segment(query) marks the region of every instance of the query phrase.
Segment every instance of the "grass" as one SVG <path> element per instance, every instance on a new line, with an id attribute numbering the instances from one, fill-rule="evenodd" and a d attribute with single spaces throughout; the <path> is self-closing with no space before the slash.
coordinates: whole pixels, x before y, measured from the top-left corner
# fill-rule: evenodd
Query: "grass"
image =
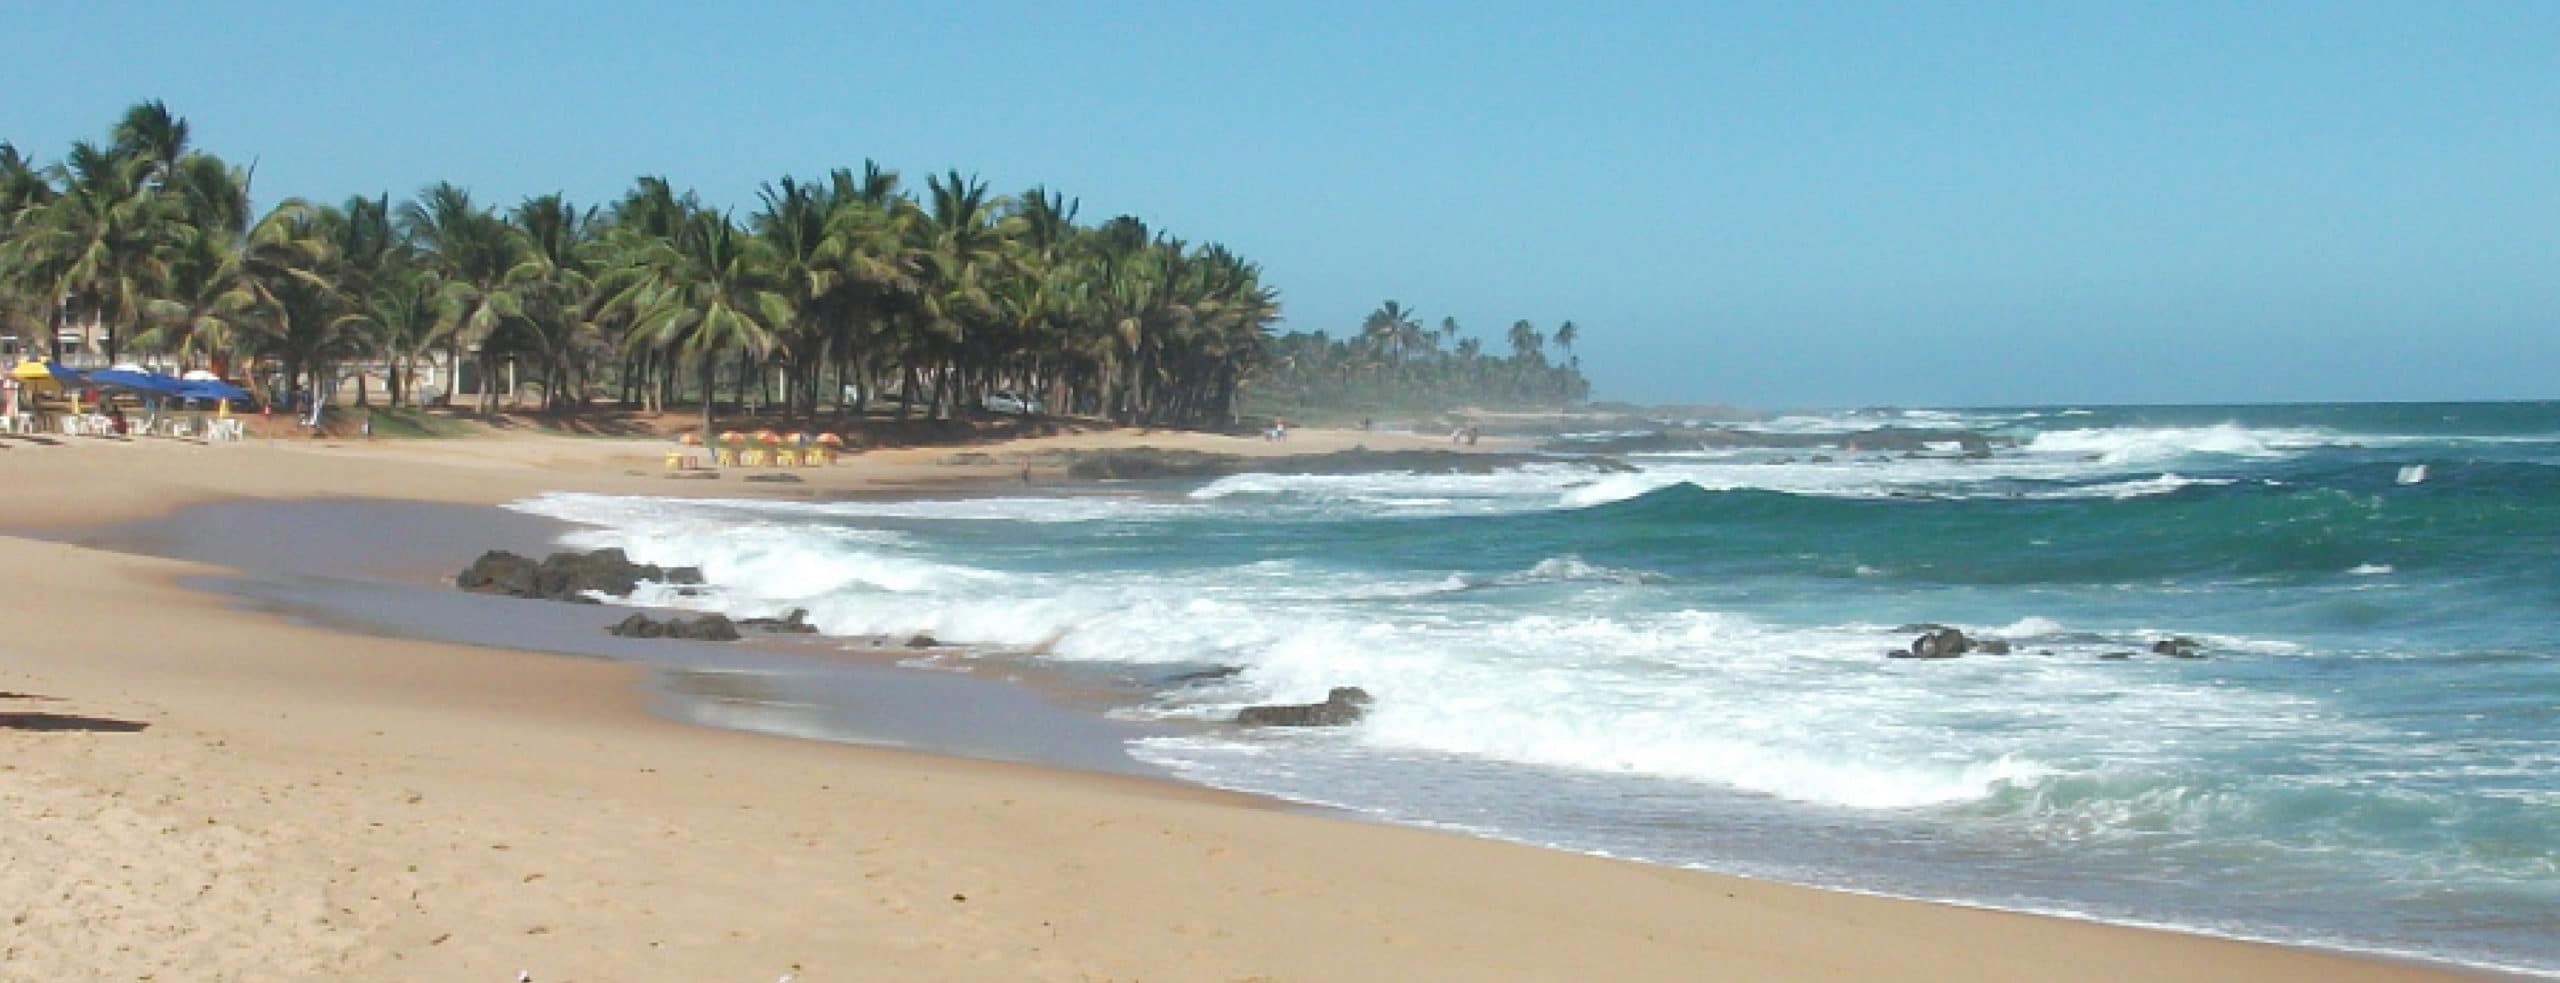
<path id="1" fill-rule="evenodd" d="M 376 407 L 372 409 L 373 435 L 377 438 L 447 438 L 471 435 L 483 428 L 447 415 L 412 406 L 396 407 Z M 360 427 L 365 411 L 359 408 L 345 408 L 331 413 L 340 413 Z"/>

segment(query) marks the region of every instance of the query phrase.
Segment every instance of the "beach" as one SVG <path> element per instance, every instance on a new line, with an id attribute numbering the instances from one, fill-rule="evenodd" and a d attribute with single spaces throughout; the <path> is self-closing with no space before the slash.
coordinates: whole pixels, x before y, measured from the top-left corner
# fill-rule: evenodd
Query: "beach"
<path id="1" fill-rule="evenodd" d="M 192 979 L 573 980 L 797 980 L 2042 979 L 2073 978 L 2343 980 L 2465 978 L 2442 967 L 2106 924 L 1804 888 L 1332 816 L 1182 783 L 694 727 L 651 713 L 641 667 L 611 661 L 339 630 L 253 608 L 202 585 L 222 568 L 79 545 L 76 532 L 223 500 L 381 499 L 488 508 L 551 493 L 818 500 L 1067 482 L 1028 454 L 1061 447 L 1152 447 L 1252 454 L 1367 448 L 1447 449 L 1433 436 L 1302 430 L 1288 440 L 1107 430 L 997 446 L 874 451 L 780 484 L 666 478 L 663 442 L 510 434 L 444 441 L 6 442 L 0 563 L 13 573 L 0 699 L 0 894 L 13 924 L 0 940 L 0 976 L 51 979 Z"/>

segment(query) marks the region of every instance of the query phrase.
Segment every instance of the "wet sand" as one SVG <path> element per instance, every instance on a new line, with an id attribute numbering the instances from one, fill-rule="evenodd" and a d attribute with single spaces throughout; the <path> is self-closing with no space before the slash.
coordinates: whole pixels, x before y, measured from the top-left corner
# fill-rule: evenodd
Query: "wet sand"
<path id="1" fill-rule="evenodd" d="M 1136 777 L 743 733 L 676 722 L 646 712 L 651 672 L 672 672 L 709 699 L 754 682 L 713 664 L 665 667 L 517 650 L 559 612 L 510 619 L 493 599 L 428 594 L 438 563 L 494 545 L 367 519 L 361 505 L 308 504 L 309 537 L 226 527 L 159 540 L 219 544 L 220 565 L 20 536 L 0 537 L 0 568 L 12 571 L 10 635 L 0 643 L 0 853 L 0 902 L 11 908 L 0 977 L 56 979 L 513 979 L 804 979 L 2198 979 L 2347 980 L 2457 978 L 2450 970 L 2272 946 L 1797 888 L 1269 809 L 1251 799 Z M 554 488 L 659 495 L 718 482 L 659 479 L 655 447 L 560 438 L 511 437 L 406 446 L 76 444 L 11 448 L 0 461 L 10 510 L 0 526 L 107 527 L 214 501 L 332 496 L 486 506 Z M 828 475 L 824 485 L 752 492 L 785 495 L 920 486 L 952 476 L 924 456 Z M 884 686 L 869 712 L 991 699 L 977 680 L 944 695 Z M 412 639 L 400 619 L 425 608 L 432 620 L 489 632 L 488 645 Z M 282 574 L 232 565 L 261 550 L 282 558 Z M 374 631 L 349 631 L 314 611 L 352 611 Z M 262 610 L 209 587 L 270 598 Z"/>

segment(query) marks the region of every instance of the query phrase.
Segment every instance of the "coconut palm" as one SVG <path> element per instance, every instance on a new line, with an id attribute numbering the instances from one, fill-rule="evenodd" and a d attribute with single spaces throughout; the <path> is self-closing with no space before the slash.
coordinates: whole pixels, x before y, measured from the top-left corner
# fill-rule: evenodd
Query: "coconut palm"
<path id="1" fill-rule="evenodd" d="M 61 299 L 57 315 L 73 312 L 94 316 L 105 331 L 105 352 L 111 361 L 166 273 L 169 208 L 165 199 L 144 187 L 152 163 L 142 158 L 122 155 L 81 140 L 50 174 L 60 193 L 18 223 L 15 267 L 25 281 L 44 290 L 45 297 Z M 54 356 L 61 357 L 57 329 Z"/>
<path id="2" fill-rule="evenodd" d="M 458 375 L 462 350 L 478 352 L 480 413 L 493 412 L 496 404 L 495 375 L 503 349 L 493 342 L 505 319 L 521 316 L 517 297 L 508 289 L 507 274 L 515 268 L 522 250 L 522 238 L 490 209 L 474 205 L 467 190 L 442 181 L 423 190 L 418 199 L 401 206 L 398 227 L 420 250 L 420 261 L 438 278 L 439 316 L 436 330 L 446 347 L 447 363 Z"/>
<path id="3" fill-rule="evenodd" d="M 518 329 L 510 347 L 533 354 L 542 372 L 545 409 L 560 410 L 574 403 L 583 390 L 586 358 L 600 343 L 601 335 L 592 318 L 589 302 L 594 291 L 591 247 L 597 238 L 598 214 L 595 208 L 579 209 L 557 192 L 528 199 L 511 212 L 512 225 L 520 239 L 515 262 L 502 278 L 519 316 L 507 322 Z"/>
<path id="4" fill-rule="evenodd" d="M 605 305 L 629 312 L 632 328 L 627 344 L 655 349 L 697 361 L 704 381 L 703 424 L 706 432 L 714 423 L 716 399 L 709 383 L 719 358 L 734 351 L 760 358 L 771 351 L 792 317 L 786 295 L 776 286 L 767 249 L 759 240 L 738 230 L 725 215 L 704 211 L 689 215 L 673 240 L 654 241 L 618 278 Z"/>

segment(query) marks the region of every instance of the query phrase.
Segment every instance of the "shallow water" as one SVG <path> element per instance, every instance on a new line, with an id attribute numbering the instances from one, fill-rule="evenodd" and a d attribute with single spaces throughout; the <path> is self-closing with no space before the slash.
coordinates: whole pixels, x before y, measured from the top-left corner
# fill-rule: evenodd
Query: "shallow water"
<path id="1" fill-rule="evenodd" d="M 1912 410 L 1771 421 L 1770 430 L 1816 432 L 1893 425 L 1980 428 L 2018 440 L 1989 460 L 1745 450 L 1638 456 L 1638 473 L 1605 475 L 1559 464 L 1478 476 L 1238 476 L 1201 484 L 1133 484 L 1095 495 L 914 502 L 776 503 L 544 496 L 517 509 L 595 527 L 569 538 L 707 569 L 713 593 L 648 599 L 751 616 L 802 606 L 831 634 L 935 636 L 1013 649 L 1009 658 L 1136 689 L 1120 717 L 1212 721 L 1249 702 L 1318 700 L 1332 685 L 1362 685 L 1379 701 L 1361 725 L 1316 733 L 1190 729 L 1131 738 L 1132 754 L 1188 778 L 1423 823 L 1614 855 L 1886 892 L 2539 969 L 2560 969 L 2560 649 L 2548 632 L 2560 603 L 2560 407 L 2550 404 Z M 2013 652 L 1942 662 L 1887 660 L 1924 621 L 2010 641 Z M 2172 635 L 2196 640 L 2206 659 L 2170 659 L 2149 649 Z M 1148 684 L 1206 664 L 1242 670 L 1210 682 Z"/>

